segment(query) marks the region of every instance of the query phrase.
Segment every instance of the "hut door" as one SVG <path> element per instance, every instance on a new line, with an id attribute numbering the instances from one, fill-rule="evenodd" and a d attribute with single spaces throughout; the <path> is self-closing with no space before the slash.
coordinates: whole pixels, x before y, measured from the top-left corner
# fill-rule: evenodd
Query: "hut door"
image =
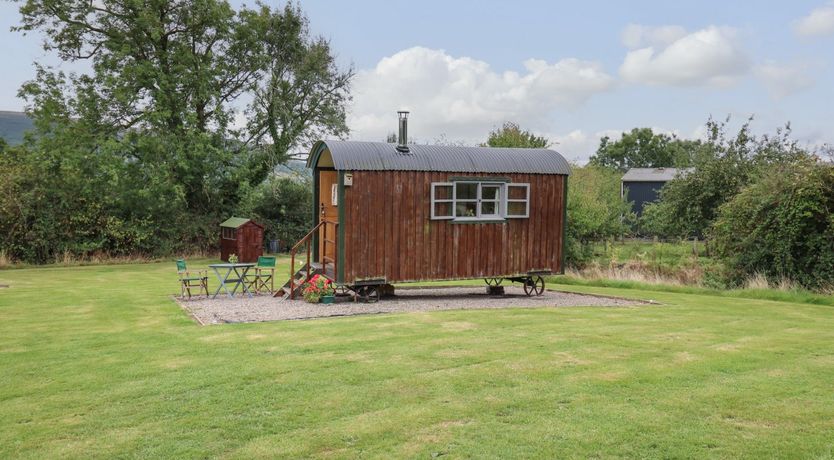
<path id="1" fill-rule="evenodd" d="M 320 186 L 319 193 L 319 220 L 327 222 L 319 229 L 319 252 L 320 258 L 319 263 L 326 265 L 327 273 L 332 274 L 335 267 L 333 266 L 336 256 L 336 222 L 338 222 L 338 203 L 336 203 L 337 171 L 319 171 L 320 176 L 319 181 Z"/>

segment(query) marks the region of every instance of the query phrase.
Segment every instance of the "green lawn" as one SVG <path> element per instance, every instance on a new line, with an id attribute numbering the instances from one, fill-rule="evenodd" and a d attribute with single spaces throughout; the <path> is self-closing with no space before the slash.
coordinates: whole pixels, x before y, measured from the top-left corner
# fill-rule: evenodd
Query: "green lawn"
<path id="1" fill-rule="evenodd" d="M 95 457 L 435 457 L 663 457 L 832 458 L 834 454 L 834 307 L 676 292 L 659 292 L 588 286 L 562 286 L 571 290 L 656 299 L 666 305 L 631 308 L 576 308 L 521 310 L 454 311 L 199 327 L 168 296 L 178 290 L 172 263 L 158 264 L 0 270 L 0 304 L 0 458 Z"/>

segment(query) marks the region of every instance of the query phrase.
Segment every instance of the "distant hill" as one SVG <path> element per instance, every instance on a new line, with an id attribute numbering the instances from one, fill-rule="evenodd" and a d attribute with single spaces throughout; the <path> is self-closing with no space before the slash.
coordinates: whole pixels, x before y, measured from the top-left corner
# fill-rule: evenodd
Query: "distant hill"
<path id="1" fill-rule="evenodd" d="M 275 175 L 280 177 L 283 176 L 293 176 L 298 175 L 311 177 L 311 171 L 306 166 L 306 161 L 302 160 L 289 160 L 286 164 L 277 166 L 274 171 Z"/>
<path id="2" fill-rule="evenodd" d="M 3 138 L 9 145 L 16 145 L 22 143 L 25 131 L 32 129 L 34 122 L 22 112 L 4 111 L 0 111 L 0 138 Z"/>

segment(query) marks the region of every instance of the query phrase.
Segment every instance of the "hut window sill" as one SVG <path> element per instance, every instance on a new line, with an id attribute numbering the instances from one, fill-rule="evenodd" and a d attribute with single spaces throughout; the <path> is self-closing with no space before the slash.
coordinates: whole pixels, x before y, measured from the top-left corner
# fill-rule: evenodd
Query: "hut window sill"
<path id="1" fill-rule="evenodd" d="M 506 219 L 498 218 L 489 218 L 491 219 L 483 218 L 471 218 L 467 219 L 463 218 L 458 218 L 449 221 L 453 224 L 496 224 L 500 223 L 501 224 L 506 223 Z"/>

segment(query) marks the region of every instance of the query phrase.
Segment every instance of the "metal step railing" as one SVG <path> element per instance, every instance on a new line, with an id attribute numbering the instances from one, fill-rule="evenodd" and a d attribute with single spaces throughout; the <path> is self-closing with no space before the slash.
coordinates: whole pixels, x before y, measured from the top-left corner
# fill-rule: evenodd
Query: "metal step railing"
<path id="1" fill-rule="evenodd" d="M 338 222 L 322 220 L 291 248 L 290 280 L 284 285 L 289 291 L 284 294 L 293 300 L 297 291 L 314 273 L 319 272 L 332 279 L 337 279 L 338 261 Z M 311 259 L 313 237 L 321 229 L 322 250 L 320 255 L 321 265 L 320 272 Z M 302 254 L 306 254 L 305 262 L 301 269 L 296 270 L 295 266 L 296 256 L 300 250 L 307 248 Z M 334 257 L 327 257 L 328 245 L 332 245 Z M 332 263 L 332 272 L 326 268 Z M 328 227 L 332 227 L 332 236 L 328 231 Z M 299 278 L 301 274 L 305 276 Z"/>

